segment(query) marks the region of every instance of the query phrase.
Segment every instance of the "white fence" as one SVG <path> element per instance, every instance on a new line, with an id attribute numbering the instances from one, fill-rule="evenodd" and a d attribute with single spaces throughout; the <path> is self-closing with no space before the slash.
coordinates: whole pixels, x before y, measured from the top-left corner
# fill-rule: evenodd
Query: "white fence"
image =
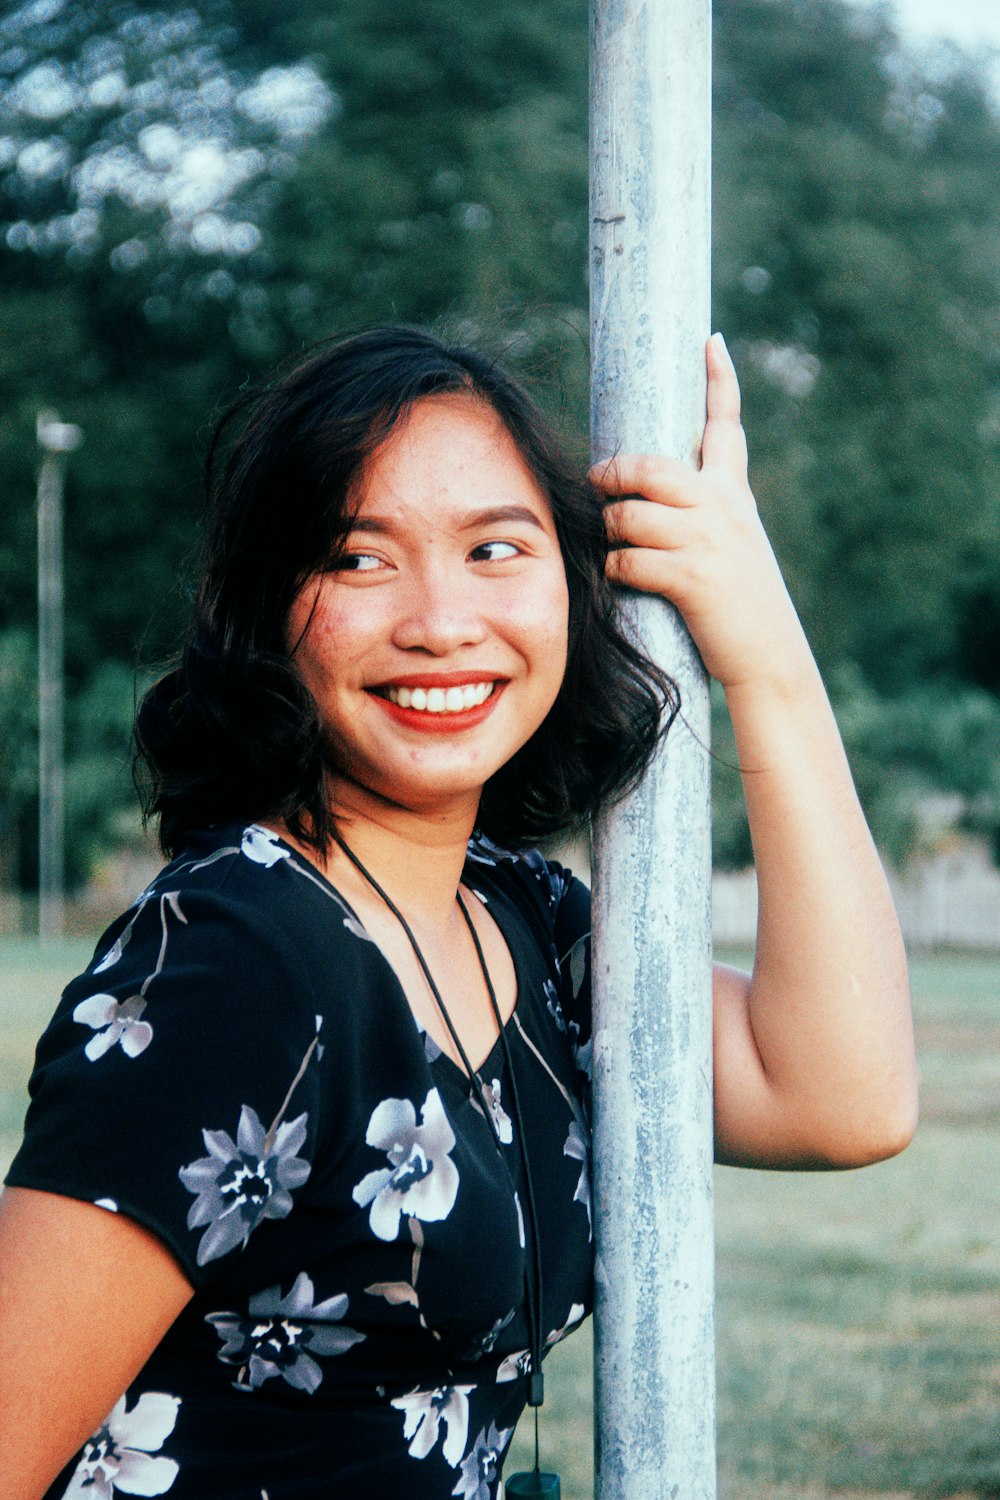
<path id="1" fill-rule="evenodd" d="M 1000 951 L 1000 872 L 992 863 L 985 845 L 962 841 L 952 849 L 914 863 L 904 875 L 889 874 L 906 944 L 914 951 L 946 946 Z M 71 905 L 67 926 L 71 933 L 94 935 L 124 907 L 156 872 L 156 860 L 151 856 L 108 863 L 102 880 Z M 753 870 L 716 873 L 713 879 L 713 939 L 717 945 L 750 946 L 754 943 L 757 908 L 756 887 Z M 0 890 L 0 936 L 33 936 L 37 931 L 37 901 L 8 890 Z M 586 880 L 588 874 L 588 852 L 583 842 L 553 852 Z"/>
<path id="2" fill-rule="evenodd" d="M 1000 872 L 991 862 L 987 846 L 963 841 L 954 848 L 914 862 L 903 876 L 890 872 L 890 881 L 906 944 L 914 950 L 945 946 L 1000 950 Z M 713 879 L 713 936 L 716 944 L 753 945 L 757 910 L 756 886 L 752 869 L 734 873 L 717 873 Z"/>

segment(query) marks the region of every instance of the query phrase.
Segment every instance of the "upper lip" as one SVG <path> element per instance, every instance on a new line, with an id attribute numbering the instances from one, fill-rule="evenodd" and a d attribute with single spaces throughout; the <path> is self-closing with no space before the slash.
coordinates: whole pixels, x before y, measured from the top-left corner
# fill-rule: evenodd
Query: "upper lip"
<path id="1" fill-rule="evenodd" d="M 487 682 L 496 683 L 507 679 L 489 670 L 457 670 L 444 672 L 419 672 L 403 674 L 368 685 L 369 690 L 383 690 L 400 687 L 429 689 L 438 688 L 446 690 L 451 687 L 460 687 Z"/>

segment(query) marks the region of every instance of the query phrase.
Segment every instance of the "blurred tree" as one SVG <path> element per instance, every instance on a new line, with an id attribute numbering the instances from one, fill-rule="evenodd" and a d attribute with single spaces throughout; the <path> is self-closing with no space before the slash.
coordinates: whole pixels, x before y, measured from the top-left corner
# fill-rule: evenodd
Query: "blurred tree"
<path id="1" fill-rule="evenodd" d="M 38 779 L 37 694 L 37 652 L 33 634 L 19 629 L 0 632 L 0 784 L 4 791 L 0 804 L 0 889 L 26 883 L 33 877 L 37 882 L 37 868 L 27 855 L 32 843 L 24 838 L 27 820 L 33 814 L 37 818 Z"/>
<path id="2" fill-rule="evenodd" d="M 931 79 L 907 69 L 884 19 L 833 0 L 794 0 L 781 6 L 752 0 L 722 0 L 718 4 L 718 297 L 719 319 L 739 332 L 747 399 L 762 505 L 825 668 L 850 658 L 879 689 L 892 694 L 929 674 L 961 673 L 962 591 L 970 575 L 988 570 L 1000 518 L 1000 477 L 996 425 L 1000 360 L 998 205 L 985 186 L 1000 170 L 1000 129 L 983 81 L 959 70 Z"/>
<path id="3" fill-rule="evenodd" d="M 126 0 L 101 0 L 85 5 L 35 0 L 0 21 L 0 103 L 7 129 L 0 142 L 0 215 L 5 237 L 3 267 L 9 291 L 0 313 L 0 383 L 7 419 L 0 428 L 0 464 L 26 503 L 32 492 L 35 412 L 40 404 L 64 406 L 86 430 L 87 442 L 72 466 L 67 498 L 70 587 L 67 591 L 69 671 L 77 679 L 104 656 L 133 653 L 147 626 L 150 602 L 167 594 L 183 549 L 189 547 L 197 483 L 195 433 L 214 403 L 246 373 L 249 352 L 272 357 L 283 345 L 261 346 L 253 314 L 267 262 L 261 225 L 303 143 L 333 110 L 333 95 L 309 62 L 259 67 L 253 55 L 235 60 L 240 35 L 226 19 L 230 9 L 207 0 L 203 10 L 149 11 Z M 34 585 L 30 505 L 23 503 L 0 519 L 0 542 L 13 619 L 30 618 Z M 172 640 L 174 611 L 151 638 L 156 650 Z"/>

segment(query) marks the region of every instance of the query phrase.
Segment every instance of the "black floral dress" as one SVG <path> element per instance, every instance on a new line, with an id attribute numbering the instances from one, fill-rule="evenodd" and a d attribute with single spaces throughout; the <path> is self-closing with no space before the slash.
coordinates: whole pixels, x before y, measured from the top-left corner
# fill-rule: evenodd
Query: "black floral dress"
<path id="1" fill-rule="evenodd" d="M 424 1500 L 495 1500 L 504 1455 L 524 1402 L 528 1342 L 524 1272 L 531 1228 L 502 1045 L 498 1042 L 479 1071 L 483 1094 L 419 1027 L 390 966 L 335 888 L 270 831 L 254 826 L 215 829 L 194 840 L 105 935 L 87 972 L 71 983 L 38 1047 L 24 1142 L 6 1181 L 84 1200 L 143 1223 L 172 1250 L 196 1293 L 126 1394 L 49 1490 L 46 1500 L 113 1500 L 122 1495 L 169 1495 L 170 1500 L 303 1500 L 379 1496 Z M 551 1347 L 590 1311 L 592 1278 L 588 1106 L 590 1047 L 587 890 L 558 866 L 473 840 L 464 877 L 505 933 L 518 976 L 517 1006 L 506 1027 L 532 1170 L 543 1268 L 542 1335 Z"/>

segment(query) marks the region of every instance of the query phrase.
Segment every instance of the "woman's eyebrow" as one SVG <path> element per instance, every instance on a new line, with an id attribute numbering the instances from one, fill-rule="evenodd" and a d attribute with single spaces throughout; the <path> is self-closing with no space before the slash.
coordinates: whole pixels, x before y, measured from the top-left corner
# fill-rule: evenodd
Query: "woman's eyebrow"
<path id="1" fill-rule="evenodd" d="M 516 504 L 508 504 L 484 509 L 474 513 L 465 520 L 463 529 L 477 529 L 505 522 L 521 522 L 533 525 L 541 530 L 545 530 L 544 522 L 535 511 L 528 507 Z"/>
<path id="2" fill-rule="evenodd" d="M 529 507 L 516 504 L 508 504 L 481 509 L 462 518 L 457 529 L 462 530 L 473 530 L 506 522 L 530 524 L 543 531 L 547 530 L 544 521 Z M 366 532 L 382 535 L 390 535 L 398 529 L 392 518 L 363 513 L 354 517 L 350 524 L 350 532 Z"/>

